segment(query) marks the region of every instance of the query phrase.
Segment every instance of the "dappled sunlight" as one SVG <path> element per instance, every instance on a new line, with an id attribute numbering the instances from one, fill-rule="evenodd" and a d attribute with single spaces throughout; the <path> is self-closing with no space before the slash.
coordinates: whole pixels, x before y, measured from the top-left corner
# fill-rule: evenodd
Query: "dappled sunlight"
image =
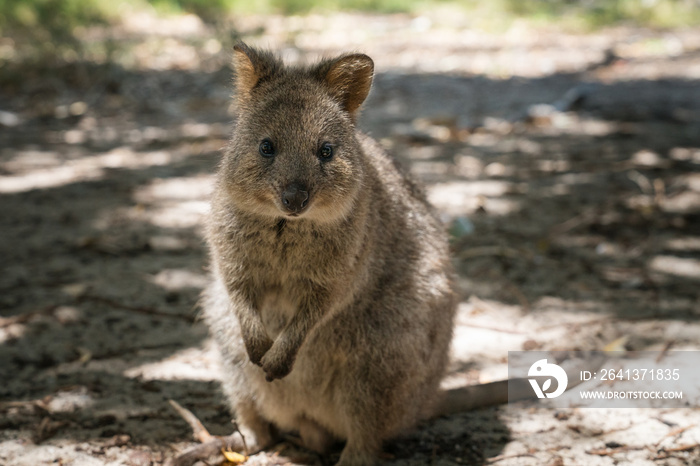
<path id="1" fill-rule="evenodd" d="M 671 213 L 700 213 L 700 192 L 689 191 L 685 191 L 666 198 L 662 201 L 661 206 L 664 211 Z"/>
<path id="2" fill-rule="evenodd" d="M 689 424 L 683 410 L 663 410 L 648 408 L 608 409 L 604 408 L 590 409 L 560 410 L 533 407 L 523 413 L 522 406 L 510 405 L 505 410 L 504 415 L 511 429 L 519 434 L 517 440 L 511 442 L 504 448 L 503 455 L 516 456 L 533 456 L 531 452 L 541 451 L 543 445 L 548 445 L 552 442 L 551 432 L 556 432 L 559 449 L 566 451 L 568 456 L 582 460 L 578 464 L 607 465 L 619 463 L 610 456 L 624 457 L 624 464 L 644 464 L 648 462 L 647 457 L 648 448 L 644 445 L 645 439 L 659 439 L 656 447 L 661 451 L 664 445 L 675 445 L 675 436 L 669 434 L 669 425 L 693 429 L 683 435 L 682 444 L 693 444 L 700 440 L 700 430 Z M 508 463 L 511 464 L 545 464 L 537 461 L 532 463 Z M 623 450 L 616 453 L 616 446 Z M 682 460 L 677 464 L 684 464 Z"/>
<path id="3" fill-rule="evenodd" d="M 204 217 L 209 211 L 209 197 L 212 191 L 214 179 L 213 175 L 199 175 L 191 177 L 166 179 L 156 179 L 147 185 L 140 188 L 134 193 L 134 198 L 139 204 L 144 206 L 143 210 L 136 213 L 140 219 L 158 227 L 167 228 L 191 228 L 203 225 Z"/>
<path id="4" fill-rule="evenodd" d="M 209 198 L 213 188 L 214 176 L 209 174 L 198 174 L 192 176 L 160 179 L 156 178 L 136 188 L 132 195 L 133 205 L 103 212 L 98 215 L 93 224 L 96 229 L 103 231 L 113 231 L 125 221 L 133 221 L 165 229 L 199 229 L 203 226 L 205 217 L 209 210 Z M 194 246 L 191 241 L 187 241 L 177 235 L 161 233 L 150 236 L 149 243 L 155 250 L 172 251 Z"/>
<path id="5" fill-rule="evenodd" d="M 450 375 L 446 378 L 444 386 L 448 388 L 464 382 L 465 375 L 475 377 L 475 381 L 483 383 L 507 378 L 507 362 L 508 351 L 517 351 L 547 348 L 561 348 L 561 342 L 568 341 L 567 348 L 598 341 L 601 347 L 604 343 L 597 334 L 603 321 L 612 317 L 611 312 L 603 312 L 607 307 L 603 303 L 595 301 L 583 302 L 563 299 L 555 297 L 544 297 L 532 304 L 530 309 L 524 309 L 522 305 L 514 305 L 488 299 L 481 299 L 474 295 L 466 301 L 460 303 L 457 310 L 454 335 L 452 342 Z M 470 368 L 467 374 L 463 373 L 463 367 Z M 572 329 L 578 329 L 575 336 L 571 334 Z"/>
<path id="6" fill-rule="evenodd" d="M 184 380 L 215 381 L 220 379 L 217 354 L 211 340 L 207 340 L 197 347 L 186 348 L 158 361 L 145 363 L 128 369 L 123 372 L 124 377 L 137 378 L 143 380 Z"/>
<path id="7" fill-rule="evenodd" d="M 542 126 L 543 133 L 550 136 L 563 135 L 582 135 L 596 137 L 600 137 L 609 135 L 615 132 L 619 126 L 617 123 L 598 118 L 582 117 L 575 113 L 567 113 L 555 111 L 551 111 L 551 113 L 535 117 L 535 124 Z"/>
<path id="8" fill-rule="evenodd" d="M 581 323 L 586 321 L 591 318 L 596 318 L 607 315 L 611 315 L 611 309 L 609 304 L 596 300 L 580 301 L 569 300 L 554 296 L 542 296 L 532 304 L 533 310 L 537 311 L 539 315 L 544 316 L 546 321 L 554 323 Z M 566 319 L 561 319 L 565 316 L 561 312 L 566 312 Z"/>
<path id="9" fill-rule="evenodd" d="M 189 201 L 180 201 L 160 202 L 153 204 L 139 204 L 126 208 L 102 212 L 92 224 L 100 231 L 113 232 L 121 224 L 127 221 L 132 221 L 165 229 L 200 229 L 203 225 L 205 217 L 209 210 L 209 202 L 205 200 L 193 200 Z M 162 250 L 179 250 L 180 239 L 176 236 L 170 235 L 155 235 L 153 241 Z"/>
<path id="10" fill-rule="evenodd" d="M 40 326 L 55 323 L 62 325 L 76 324 L 84 318 L 83 312 L 75 306 L 65 305 L 59 306 L 51 306 L 47 308 L 39 309 L 23 314 L 7 317 L 0 316 L 0 345 L 9 343 L 31 335 L 32 326 Z M 69 290 L 73 285 L 67 285 L 63 290 Z"/>
<path id="11" fill-rule="evenodd" d="M 644 286 L 646 278 L 644 269 L 640 267 L 608 266 L 601 266 L 599 272 L 601 277 L 607 281 L 618 285 L 624 288 L 631 289 L 639 288 Z"/>
<path id="12" fill-rule="evenodd" d="M 178 151 L 137 151 L 128 146 L 122 146 L 101 154 L 90 155 L 66 160 L 56 152 L 47 151 L 38 153 L 34 151 L 18 151 L 16 156 L 7 162 L 0 163 L 0 167 L 13 174 L 0 177 L 0 192 L 7 193 L 14 193 L 40 189 L 52 188 L 72 183 L 98 180 L 105 177 L 108 169 L 137 169 L 155 166 L 165 166 L 182 159 L 185 155 Z"/>
<path id="13" fill-rule="evenodd" d="M 198 176 L 161 179 L 154 179 L 149 184 L 139 187 L 134 193 L 134 198 L 138 203 L 149 204 L 161 202 L 188 200 L 207 200 L 213 191 L 214 179 L 214 175 L 196 175 Z"/>
<path id="14" fill-rule="evenodd" d="M 428 188 L 428 198 L 432 204 L 443 211 L 452 215 L 459 215 L 472 213 L 481 208 L 487 212 L 497 215 L 507 215 L 513 213 L 521 206 L 518 200 L 499 198 L 513 191 L 513 185 L 509 182 L 497 180 L 482 180 L 480 181 L 458 181 L 434 184 Z"/>
<path id="15" fill-rule="evenodd" d="M 173 148 L 173 160 L 182 160 L 188 150 L 190 156 L 193 152 L 216 152 L 223 146 L 231 125 L 224 123 L 205 123 L 188 121 L 183 123 L 164 126 L 145 125 L 137 127 L 126 125 L 122 127 L 117 127 L 110 125 L 99 125 L 93 117 L 85 117 L 77 127 L 61 132 L 57 136 L 63 142 L 73 147 L 79 147 L 88 143 L 99 145 L 106 145 L 129 144 L 137 146 L 168 143 L 180 144 L 194 141 L 199 142 L 200 146 L 196 148 L 184 146 Z M 201 99 L 192 99 L 206 107 L 208 100 L 201 104 Z M 181 111 L 177 107 L 172 111 Z"/>
<path id="16" fill-rule="evenodd" d="M 208 276 L 203 272 L 198 273 L 185 269 L 164 269 L 149 278 L 149 281 L 167 290 L 179 290 L 185 288 L 192 288 L 201 289 L 205 288 L 209 281 Z"/>
<path id="17" fill-rule="evenodd" d="M 601 247 L 600 254 L 606 254 L 610 252 L 610 248 L 616 246 L 609 246 L 605 243 L 605 239 L 602 235 L 584 234 L 570 234 L 566 235 L 559 235 L 553 238 L 553 242 L 557 245 L 568 248 L 586 248 L 595 249 L 597 253 L 599 245 L 606 245 Z"/>
<path id="18" fill-rule="evenodd" d="M 18 322 L 4 322 L 3 323 L 1 319 L 2 324 L 0 327 L 0 345 L 5 344 L 14 340 L 18 340 L 26 335 L 28 329 L 27 324 Z"/>
<path id="19" fill-rule="evenodd" d="M 173 163 L 175 156 L 169 151 L 160 150 L 158 151 L 134 151 L 131 147 L 123 146 L 102 155 L 97 155 L 90 158 L 90 163 L 103 168 L 121 168 L 134 169 L 155 166 L 161 166 Z M 82 163 L 88 163 L 87 161 Z"/>
<path id="20" fill-rule="evenodd" d="M 209 211 L 209 201 L 188 201 L 165 206 L 157 207 L 150 209 L 138 216 L 155 226 L 163 228 L 192 228 L 202 226 L 205 216 Z"/>
<path id="21" fill-rule="evenodd" d="M 507 378 L 508 351 L 541 350 L 624 350 L 628 349 L 660 351 L 664 348 L 664 340 L 673 339 L 676 349 L 692 350 L 697 349 L 697 336 L 700 329 L 700 323 L 688 322 L 684 316 L 668 320 L 664 326 L 653 320 L 637 322 L 638 315 L 634 314 L 626 318 L 617 316 L 615 307 L 602 300 L 580 300 L 566 299 L 556 296 L 541 296 L 526 309 L 522 306 L 472 297 L 459 304 L 451 352 L 451 362 L 447 377 L 443 381 L 442 388 L 453 388 L 465 384 L 486 383 Z M 668 311 L 670 307 L 679 306 L 672 299 L 659 300 L 657 313 Z"/>
<path id="22" fill-rule="evenodd" d="M 50 398 L 46 406 L 46 410 L 51 413 L 68 413 L 92 407 L 95 403 L 94 396 L 90 394 L 88 388 L 83 386 L 76 387 L 66 388 L 60 391 Z"/>
<path id="23" fill-rule="evenodd" d="M 669 151 L 669 157 L 674 160 L 680 161 L 689 162 L 700 165 L 700 148 L 676 147 Z"/>
<path id="24" fill-rule="evenodd" d="M 173 252 L 182 251 L 187 249 L 191 249 L 196 246 L 192 241 L 177 235 L 167 234 L 157 234 L 149 237 L 148 244 L 153 250 L 163 252 Z"/>
<path id="25" fill-rule="evenodd" d="M 452 343 L 452 355 L 453 362 L 462 362 L 499 359 L 506 357 L 508 350 L 519 350 L 528 337 L 528 331 L 533 329 L 521 325 L 522 311 L 520 307 L 492 301 L 483 301 L 473 296 L 469 301 L 460 303 L 457 311 L 455 331 Z"/>
<path id="26" fill-rule="evenodd" d="M 651 272 L 656 272 L 694 280 L 700 280 L 700 260 L 691 258 L 685 258 L 665 255 L 661 255 L 652 258 L 649 262 L 648 267 Z"/>
<path id="27" fill-rule="evenodd" d="M 121 26 L 128 33 L 152 36 L 180 37 L 193 36 L 201 36 L 208 32 L 203 22 L 199 16 L 192 14 L 186 14 L 164 17 L 156 14 L 154 10 L 131 11 L 129 15 L 124 15 Z"/>
<path id="28" fill-rule="evenodd" d="M 12 155 L 5 161 L 0 162 L 2 167 L 6 172 L 20 174 L 29 170 L 34 170 L 49 169 L 58 167 L 64 162 L 64 158 L 58 151 L 50 150 L 19 150 L 11 151 Z"/>
<path id="29" fill-rule="evenodd" d="M 674 238 L 667 240 L 664 244 L 664 248 L 670 250 L 679 251 L 696 252 L 700 252 L 700 236 L 689 236 L 685 237 Z"/>
<path id="30" fill-rule="evenodd" d="M 642 193 L 634 195 L 629 195 L 623 200 L 630 209 L 641 211 L 650 212 L 657 208 L 662 211 L 669 214 L 692 214 L 700 212 L 700 173 L 686 173 L 666 178 L 654 175 L 650 176 L 644 174 L 637 170 L 629 170 L 627 177 L 634 182 Z M 654 152 L 643 150 L 634 154 L 632 161 L 637 167 L 663 169 L 670 169 L 670 163 L 668 159 L 662 158 Z"/>
<path id="31" fill-rule="evenodd" d="M 0 176 L 0 192 L 5 193 L 15 193 L 28 191 L 36 189 L 42 189 L 51 188 L 81 181 L 93 181 L 101 179 L 105 173 L 103 167 L 91 163 L 86 158 L 85 163 L 72 163 L 68 162 L 66 166 L 51 168 L 42 168 L 35 171 L 31 171 L 20 175 L 10 176 Z"/>
<path id="32" fill-rule="evenodd" d="M 696 192 L 700 192 L 700 173 L 689 173 L 684 175 L 677 178 L 677 182 L 687 187 L 687 188 Z"/>
<path id="33" fill-rule="evenodd" d="M 213 188 L 214 179 L 213 175 L 195 175 L 197 176 L 165 179 L 156 179 L 136 190 L 133 196 L 134 200 L 143 208 L 134 213 L 140 220 L 162 228 L 178 228 L 176 229 L 199 227 L 203 226 L 204 218 L 209 210 L 209 198 Z"/>
<path id="34" fill-rule="evenodd" d="M 669 193 L 662 196 L 659 202 L 661 209 L 667 212 L 679 214 L 700 213 L 700 173 L 689 173 L 674 178 L 668 189 Z"/>

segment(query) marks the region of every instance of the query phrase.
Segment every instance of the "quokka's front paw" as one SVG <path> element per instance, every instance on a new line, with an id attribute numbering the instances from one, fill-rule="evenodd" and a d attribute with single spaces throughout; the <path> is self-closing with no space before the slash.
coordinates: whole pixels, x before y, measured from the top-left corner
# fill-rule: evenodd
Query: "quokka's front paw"
<path id="1" fill-rule="evenodd" d="M 268 352 L 273 345 L 273 341 L 265 335 L 262 335 L 255 339 L 250 339 L 245 341 L 246 349 L 250 360 L 254 365 L 262 366 L 262 359 Z"/>
<path id="2" fill-rule="evenodd" d="M 261 362 L 261 366 L 266 375 L 266 380 L 269 382 L 274 380 L 283 378 L 289 374 L 293 367 L 296 354 L 290 351 L 285 351 L 281 346 L 275 345 L 266 353 Z"/>

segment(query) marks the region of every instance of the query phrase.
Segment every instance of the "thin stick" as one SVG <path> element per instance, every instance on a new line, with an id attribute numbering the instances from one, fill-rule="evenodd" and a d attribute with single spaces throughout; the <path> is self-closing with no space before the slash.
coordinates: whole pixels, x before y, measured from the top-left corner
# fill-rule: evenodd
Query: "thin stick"
<path id="1" fill-rule="evenodd" d="M 512 258 L 517 258 L 524 257 L 526 253 L 513 248 L 501 246 L 482 246 L 468 249 L 458 252 L 457 255 L 460 259 L 466 259 L 484 256 L 502 256 Z"/>
<path id="2" fill-rule="evenodd" d="M 485 459 L 486 463 L 491 464 L 499 462 L 504 460 L 525 457 L 535 457 L 534 453 L 537 453 L 537 451 L 527 451 L 529 452 L 518 454 L 504 455 L 500 455 Z"/>
<path id="3" fill-rule="evenodd" d="M 700 447 L 700 444 L 696 443 L 694 444 L 687 444 L 681 445 L 677 447 L 664 447 L 663 450 L 665 452 L 670 452 L 668 453 L 677 452 L 682 452 L 696 449 L 696 448 Z"/>
<path id="4" fill-rule="evenodd" d="M 666 438 L 671 437 L 675 437 L 688 430 L 695 427 L 696 425 L 697 424 L 693 424 L 686 426 L 682 427 L 678 427 L 672 430 L 662 437 L 656 444 L 657 448 Z M 668 450 L 667 448 L 663 447 L 664 449 Z"/>
<path id="5" fill-rule="evenodd" d="M 485 325 L 481 325 L 477 323 L 467 323 L 457 322 L 456 326 L 462 327 L 466 327 L 489 330 L 496 332 L 513 334 L 520 335 L 527 333 L 523 331 L 514 330 L 514 329 L 501 328 L 494 326 Z"/>
<path id="6" fill-rule="evenodd" d="M 78 298 L 79 301 L 87 300 L 102 303 L 114 308 L 149 315 L 181 319 L 191 322 L 195 321 L 194 317 L 190 315 L 165 312 L 151 307 L 135 306 L 125 304 L 109 298 L 93 295 L 85 295 Z"/>
<path id="7" fill-rule="evenodd" d="M 199 420 L 192 412 L 185 408 L 175 401 L 171 399 L 167 400 L 170 404 L 190 426 L 193 432 L 193 436 L 201 443 L 207 443 L 214 438 Z"/>
<path id="8" fill-rule="evenodd" d="M 188 424 L 193 431 L 193 435 L 201 444 L 197 445 L 173 458 L 169 459 L 166 463 L 166 466 L 190 466 L 199 461 L 212 457 L 218 453 L 223 455 L 223 450 L 240 450 L 242 446 L 246 452 L 246 457 L 248 453 L 245 445 L 245 441 L 236 424 L 236 432 L 228 436 L 221 437 L 211 435 L 198 418 L 190 411 L 182 406 L 170 398 L 168 402 Z"/>
<path id="9" fill-rule="evenodd" d="M 241 436 L 243 446 L 243 450 L 246 456 L 250 455 L 246 442 L 245 437 L 241 431 L 240 430 L 238 424 L 235 420 L 231 420 L 232 423 L 236 432 Z"/>
<path id="10" fill-rule="evenodd" d="M 650 448 L 647 446 L 620 446 L 622 447 L 610 448 L 593 449 L 585 451 L 587 454 L 599 456 L 612 456 L 619 453 L 631 451 L 641 450 Z"/>
<path id="11" fill-rule="evenodd" d="M 50 305 L 43 308 L 25 313 L 13 316 L 5 317 L 0 317 L 0 328 L 4 328 L 14 324 L 26 323 L 33 318 L 40 315 L 46 315 L 51 313 L 58 307 L 55 305 Z"/>
<path id="12" fill-rule="evenodd" d="M 665 357 L 671 347 L 674 343 L 674 341 L 668 341 L 663 348 L 657 357 L 656 356 L 655 362 L 658 363 Z"/>

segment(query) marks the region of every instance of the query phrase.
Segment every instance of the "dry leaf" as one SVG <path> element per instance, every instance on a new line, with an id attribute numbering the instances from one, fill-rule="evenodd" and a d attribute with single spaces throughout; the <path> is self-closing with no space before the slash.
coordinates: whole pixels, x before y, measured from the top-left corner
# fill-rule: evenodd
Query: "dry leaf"
<path id="1" fill-rule="evenodd" d="M 238 465 L 238 464 L 242 464 L 247 461 L 248 457 L 239 453 L 232 451 L 222 449 L 222 452 L 228 462 Z"/>
<path id="2" fill-rule="evenodd" d="M 624 345 L 626 344 L 629 338 L 627 335 L 623 335 L 623 336 L 609 343 L 603 347 L 603 351 L 607 353 L 612 352 L 625 352 L 626 350 Z"/>

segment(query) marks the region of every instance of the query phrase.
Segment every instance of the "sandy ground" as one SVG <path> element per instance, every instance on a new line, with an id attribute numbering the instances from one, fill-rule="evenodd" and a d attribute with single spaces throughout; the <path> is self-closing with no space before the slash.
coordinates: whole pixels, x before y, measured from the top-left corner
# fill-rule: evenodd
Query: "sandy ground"
<path id="1" fill-rule="evenodd" d="M 213 30 L 191 16 L 167 20 L 136 15 L 120 27 L 85 29 L 81 50 L 70 63 L 21 64 L 18 58 L 7 63 L 0 78 L 0 440 L 0 465 L 159 464 L 193 444 L 189 427 L 166 402 L 172 398 L 193 411 L 214 434 L 229 434 L 233 428 L 218 387 L 218 370 L 206 328 L 197 318 L 197 296 L 206 282 L 206 253 L 201 234 L 214 169 L 231 124 L 229 46 L 238 39 L 280 50 L 290 62 L 342 51 L 361 50 L 375 58 L 378 74 L 360 124 L 427 185 L 429 194 L 452 232 L 461 299 L 451 367 L 445 385 L 485 382 L 505 377 L 508 350 L 600 349 L 612 345 L 623 350 L 700 349 L 700 32 L 616 29 L 583 36 L 516 26 L 499 34 L 480 33 L 468 28 L 468 19 L 456 14 L 442 17 L 364 16 L 238 18 L 231 28 Z M 416 465 L 496 464 L 501 465 L 700 465 L 700 414 L 695 403 L 680 409 L 544 409 L 525 402 L 440 418 L 385 446 L 385 464 Z M 336 457 L 321 459 L 286 444 L 251 458 L 248 464 L 331 464 Z M 4 57 L 13 44 L 3 41 Z"/>

